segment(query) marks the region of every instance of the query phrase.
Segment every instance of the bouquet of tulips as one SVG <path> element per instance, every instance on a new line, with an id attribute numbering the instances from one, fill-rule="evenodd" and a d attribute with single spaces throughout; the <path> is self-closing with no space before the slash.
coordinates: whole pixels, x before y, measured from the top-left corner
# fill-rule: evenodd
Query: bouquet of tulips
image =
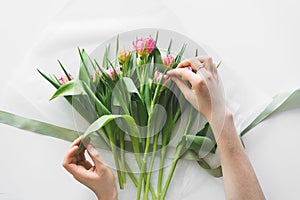
<path id="1" fill-rule="evenodd" d="M 177 55 L 171 55 L 172 39 L 163 56 L 156 44 L 158 37 L 157 33 L 155 41 L 152 37 L 135 39 L 132 44 L 132 49 L 119 48 L 119 36 L 116 42 L 116 50 L 114 59 L 109 59 L 110 45 L 107 46 L 101 64 L 90 58 L 84 50 L 78 49 L 81 61 L 78 77 L 74 78 L 67 71 L 63 65 L 59 63 L 65 75 L 59 79 L 54 75 L 49 76 L 40 71 L 41 75 L 49 81 L 57 90 L 51 99 L 62 96 L 91 124 L 84 133 L 85 137 L 82 146 L 91 137 L 97 136 L 108 149 L 112 151 L 120 188 L 123 189 L 128 175 L 137 188 L 137 199 L 148 199 L 151 193 L 152 199 L 164 199 L 173 175 L 175 168 L 180 157 L 186 148 L 187 144 L 197 150 L 205 143 L 213 147 L 213 138 L 204 137 L 197 140 L 188 134 L 192 125 L 192 121 L 198 113 L 184 98 L 175 84 L 166 75 L 167 71 L 177 66 L 181 60 L 187 44 L 183 44 L 181 49 Z M 174 133 L 174 127 L 178 122 L 184 110 L 188 110 L 188 119 L 183 130 L 182 140 L 179 140 L 173 156 L 173 161 L 165 182 L 163 182 L 165 160 L 168 149 L 168 145 Z M 151 177 L 155 160 L 158 149 L 160 153 L 159 170 L 156 190 L 151 183 Z M 133 152 L 139 171 L 137 178 L 127 162 L 125 152 Z M 202 130 L 206 135 L 208 127 Z M 194 54 L 197 56 L 197 49 Z"/>
<path id="2" fill-rule="evenodd" d="M 84 134 L 84 139 L 78 150 L 89 141 L 98 148 L 102 148 L 112 152 L 120 188 L 123 189 L 128 176 L 137 188 L 137 200 L 142 198 L 146 200 L 149 198 L 161 200 L 165 199 L 174 172 L 179 159 L 193 160 L 214 177 L 222 177 L 222 171 L 219 161 L 214 167 L 210 159 L 215 157 L 217 146 L 211 127 L 205 120 L 199 125 L 200 114 L 187 102 L 174 82 L 166 75 L 167 71 L 177 67 L 183 57 L 187 45 L 183 44 L 177 54 L 172 53 L 172 39 L 166 48 L 160 50 L 157 45 L 158 37 L 158 32 L 155 38 L 138 38 L 132 42 L 131 48 L 119 48 L 119 37 L 116 38 L 116 51 L 111 54 L 110 45 L 105 47 L 101 63 L 90 58 L 84 50 L 78 49 L 81 62 L 78 75 L 74 77 L 68 72 L 59 60 L 59 64 L 65 75 L 59 78 L 54 75 L 47 75 L 38 69 L 39 73 L 55 87 L 56 91 L 51 98 L 64 97 L 79 114 L 88 122 L 89 126 L 84 133 L 35 120 L 26 118 L 0 110 L 0 123 L 5 124 L 29 131 L 69 141 L 73 141 L 80 134 Z M 241 131 L 240 136 L 242 136 L 291 99 L 297 99 L 300 93 L 300 89 L 276 95 L 270 103 L 248 126 Z M 155 189 L 152 184 L 154 177 L 152 173 L 157 167 L 159 168 Z M 167 158 L 171 158 L 171 163 L 168 172 L 164 174 Z M 138 168 L 133 173 L 132 167 Z M 199 51 L 195 49 L 195 57 Z M 189 66 L 186 70 L 192 70 Z"/>

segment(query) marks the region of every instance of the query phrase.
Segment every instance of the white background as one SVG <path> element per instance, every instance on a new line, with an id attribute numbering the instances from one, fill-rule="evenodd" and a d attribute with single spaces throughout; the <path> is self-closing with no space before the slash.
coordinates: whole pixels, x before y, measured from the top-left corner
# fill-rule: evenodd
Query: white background
<path id="1" fill-rule="evenodd" d="M 249 84 L 268 95 L 273 97 L 277 92 L 300 87 L 299 71 L 300 36 L 300 17 L 298 1 L 294 0 L 276 1 L 264 0 L 240 1 L 236 0 L 220 1 L 179 1 L 163 0 L 176 15 L 187 30 L 182 31 L 190 33 L 189 36 L 212 47 L 232 69 L 233 69 Z M 0 199 L 22 199 L 26 200 L 43 199 L 94 199 L 93 194 L 71 178 L 60 165 L 69 143 L 50 138 L 38 136 L 6 126 L 0 124 Z M 300 160 L 298 155 L 300 142 L 299 130 L 300 109 L 278 113 L 259 125 L 245 136 L 245 142 L 248 154 L 252 162 L 267 199 L 299 199 L 299 190 L 300 182 L 298 172 L 300 165 Z M 42 1 L 32 0 L 23 1 L 19 0 L 1 1 L 0 14 L 1 29 L 0 36 L 0 55 L 1 60 L 0 71 L 1 89 L 5 88 L 5 84 L 14 77 L 23 60 L 33 47 L 48 24 L 64 7 L 73 3 L 65 0 Z M 206 176 L 204 171 L 199 170 L 199 174 L 192 175 L 196 177 L 206 177 L 198 180 L 199 185 L 190 187 L 201 191 L 201 199 L 224 199 L 223 187 L 212 178 Z M 138 5 L 131 5 L 129 0 L 128 7 L 124 8 L 124 12 L 134 12 L 138 7 L 156 3 L 156 1 L 147 1 Z M 195 195 L 191 194 L 180 199 L 196 199 Z M 180 187 L 180 181 L 173 184 L 173 188 Z M 105 6 L 105 3 L 99 1 L 99 6 Z M 124 199 L 120 193 L 120 199 Z M 173 19 L 169 19 L 171 24 Z"/>

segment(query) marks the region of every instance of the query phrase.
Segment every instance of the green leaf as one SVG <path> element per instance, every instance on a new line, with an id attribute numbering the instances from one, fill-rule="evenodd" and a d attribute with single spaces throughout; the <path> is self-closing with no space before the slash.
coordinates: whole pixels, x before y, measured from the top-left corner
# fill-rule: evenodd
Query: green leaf
<path id="1" fill-rule="evenodd" d="M 132 79 L 127 77 L 123 77 L 122 79 L 124 82 L 127 88 L 128 92 L 133 93 L 135 93 L 141 98 L 140 94 L 134 83 Z"/>
<path id="2" fill-rule="evenodd" d="M 202 158 L 206 156 L 206 155 L 212 151 L 213 154 L 214 152 L 214 146 L 215 144 L 209 137 L 201 136 L 187 135 L 183 137 L 183 139 L 185 142 L 186 149 L 189 149 L 195 151 L 201 159 Z"/>
<path id="3" fill-rule="evenodd" d="M 88 68 L 88 64 L 89 58 L 85 51 L 83 50 L 81 51 L 78 47 L 78 51 L 80 56 L 81 61 L 80 63 L 79 76 L 79 80 L 83 81 L 84 82 L 90 86 L 91 80 L 91 74 L 89 72 Z"/>
<path id="4" fill-rule="evenodd" d="M 219 68 L 220 64 L 221 66 L 222 61 L 221 61 L 217 64 L 216 68 Z"/>
<path id="5" fill-rule="evenodd" d="M 207 162 L 203 159 L 202 158 L 199 162 L 198 160 L 198 164 L 204 169 L 211 175 L 215 177 L 216 178 L 218 178 L 223 176 L 222 171 L 222 170 L 221 166 L 219 166 L 216 168 L 211 168 Z"/>
<path id="6" fill-rule="evenodd" d="M 158 65 L 162 65 L 162 59 L 160 50 L 156 47 L 155 48 L 153 51 L 154 60 L 154 64 Z"/>
<path id="7" fill-rule="evenodd" d="M 49 82 L 57 89 L 60 87 L 60 84 L 59 84 L 51 79 L 51 78 L 44 73 L 38 69 L 36 70 Z"/>
<path id="8" fill-rule="evenodd" d="M 102 74 L 101 75 L 103 76 L 102 79 L 103 82 L 102 83 L 106 85 L 112 90 L 114 88 L 115 84 L 112 80 L 110 76 L 106 73 L 104 69 L 100 67 L 100 66 L 96 60 L 94 60 L 96 64 L 96 65 Z"/>
<path id="9" fill-rule="evenodd" d="M 181 61 L 183 55 L 185 51 L 187 44 L 183 44 L 183 45 L 180 51 L 176 57 L 175 58 L 175 64 L 172 66 L 176 67 L 177 67 L 177 66 Z"/>
<path id="10" fill-rule="evenodd" d="M 210 138 L 212 142 L 213 141 L 215 143 L 216 143 L 215 140 L 214 135 L 211 128 L 209 123 L 207 122 L 204 127 L 204 128 L 199 131 L 196 135 L 199 136 L 204 136 Z"/>
<path id="11" fill-rule="evenodd" d="M 113 68 L 114 74 L 114 78 L 117 80 L 121 79 L 120 78 L 116 71 L 115 67 L 109 59 L 107 59 L 107 63 L 108 63 L 110 67 L 111 65 L 112 70 Z"/>
<path id="12" fill-rule="evenodd" d="M 117 35 L 116 48 L 116 58 L 118 58 L 119 48 L 119 35 Z"/>
<path id="13" fill-rule="evenodd" d="M 168 46 L 167 52 L 167 56 L 170 55 L 171 51 L 172 41 L 172 39 L 171 39 Z"/>
<path id="14" fill-rule="evenodd" d="M 109 51 L 110 51 L 110 43 L 106 48 L 103 56 L 102 65 L 103 68 L 108 69 L 108 63 L 107 63 Z"/>
<path id="15" fill-rule="evenodd" d="M 122 94 L 123 93 L 128 94 L 128 93 L 135 94 L 142 100 L 141 96 L 132 79 L 127 77 L 123 77 L 120 81 L 119 84 L 113 89 L 115 90 L 120 89 L 118 90 L 123 90 Z M 122 100 L 124 101 L 124 99 L 122 98 L 117 98 L 121 96 L 120 92 L 116 94 L 115 93 L 115 98 L 113 98 L 113 105 L 117 106 L 121 106 L 123 104 Z M 129 102 L 125 102 L 125 103 L 129 104 L 130 99 L 125 100 Z M 122 84 L 123 82 L 125 87 L 122 87 L 124 85 Z M 128 98 L 130 97 L 129 95 Z M 121 84 L 122 86 L 120 86 Z M 119 88 L 116 88 L 117 87 Z"/>
<path id="16" fill-rule="evenodd" d="M 138 133 L 138 129 L 134 120 L 131 116 L 127 115 L 116 115 L 112 114 L 110 115 L 104 115 L 102 116 L 88 127 L 84 134 L 84 141 L 85 141 L 90 137 L 91 137 L 93 133 L 99 130 L 104 127 L 110 122 L 113 120 L 120 118 L 126 121 L 126 125 L 123 123 L 121 123 L 125 126 L 121 127 L 118 127 L 122 130 L 134 137 L 139 137 Z M 82 145 L 81 143 L 80 147 L 80 149 Z"/>
<path id="17" fill-rule="evenodd" d="M 159 35 L 159 31 L 157 31 L 156 34 L 155 41 L 155 45 L 157 43 Z"/>
<path id="18" fill-rule="evenodd" d="M 104 114 L 109 114 L 111 113 L 101 101 L 99 100 L 88 86 L 86 83 L 82 82 L 83 87 L 86 92 L 88 95 L 93 101 L 94 104 L 95 102 L 95 106 L 96 106 L 100 116 Z"/>
<path id="19" fill-rule="evenodd" d="M 50 100 L 51 100 L 57 97 L 62 96 L 67 96 L 82 95 L 86 95 L 86 93 L 80 81 L 70 81 L 65 84 L 60 86 L 56 92 L 53 95 Z"/>
<path id="20" fill-rule="evenodd" d="M 298 89 L 288 92 L 281 93 L 275 96 L 272 101 L 262 112 L 262 113 L 257 116 L 240 134 L 240 136 L 242 136 L 246 134 L 246 133 L 257 125 L 262 121 L 267 118 L 271 114 L 278 109 L 287 102 L 289 101 L 300 102 L 300 89 Z"/>
<path id="21" fill-rule="evenodd" d="M 71 81 L 72 80 L 70 76 L 69 75 L 69 74 L 65 69 L 61 62 L 58 60 L 58 62 L 65 74 L 69 81 Z"/>

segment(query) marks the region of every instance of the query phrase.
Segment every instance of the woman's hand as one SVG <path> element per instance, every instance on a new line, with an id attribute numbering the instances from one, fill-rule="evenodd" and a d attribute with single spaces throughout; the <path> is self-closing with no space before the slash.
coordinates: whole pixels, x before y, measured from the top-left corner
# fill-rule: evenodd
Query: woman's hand
<path id="1" fill-rule="evenodd" d="M 104 164 L 98 151 L 90 144 L 82 148 L 78 154 L 76 153 L 79 147 L 79 145 L 83 137 L 79 137 L 72 143 L 64 159 L 63 163 L 63 167 L 74 176 L 74 178 L 92 190 L 96 195 L 99 200 L 117 200 L 117 193 L 115 177 L 111 170 Z M 84 154 L 85 154 L 86 149 L 94 164 L 94 166 L 88 161 L 86 159 Z"/>
<path id="2" fill-rule="evenodd" d="M 221 127 L 223 126 L 224 118 L 228 112 L 225 105 L 224 95 L 221 87 L 219 83 L 218 75 L 216 66 L 213 62 L 211 57 L 206 58 L 198 57 L 181 62 L 176 69 L 171 70 L 167 73 L 177 85 L 187 100 L 204 116 L 211 125 L 217 125 Z M 188 86 L 184 80 L 188 81 L 189 85 Z"/>
<path id="3" fill-rule="evenodd" d="M 212 57 L 196 57 L 181 62 L 176 69 L 171 70 L 167 73 L 177 85 L 183 94 L 186 99 L 204 116 L 210 124 L 217 142 L 221 133 L 224 129 L 228 129 L 228 125 L 233 124 L 232 115 L 226 106 L 225 101 L 223 89 L 220 83 L 216 66 L 213 62 Z"/>
<path id="4" fill-rule="evenodd" d="M 177 85 L 184 95 L 187 100 L 200 112 L 204 115 L 212 127 L 217 143 L 221 161 L 226 197 L 228 199 L 265 200 L 264 196 L 250 162 L 244 150 L 235 128 L 233 119 L 231 113 L 227 111 L 222 88 L 219 83 L 217 70 L 211 58 L 194 58 L 187 61 L 181 62 L 176 69 L 168 71 L 168 74 Z M 186 68 L 187 67 L 191 67 L 196 73 Z M 187 85 L 184 80 L 187 80 L 191 86 Z"/>

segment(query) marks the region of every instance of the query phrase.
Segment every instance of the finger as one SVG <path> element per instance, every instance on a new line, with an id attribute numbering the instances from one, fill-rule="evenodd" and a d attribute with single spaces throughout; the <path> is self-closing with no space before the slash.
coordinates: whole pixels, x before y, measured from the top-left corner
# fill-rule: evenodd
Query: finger
<path id="1" fill-rule="evenodd" d="M 68 165 L 68 168 L 66 168 L 67 171 L 73 175 L 76 180 L 81 181 L 79 182 L 86 181 L 88 178 L 89 174 L 89 170 L 88 170 L 83 166 L 81 165 L 72 164 Z"/>
<path id="2" fill-rule="evenodd" d="M 78 155 L 82 157 L 84 159 L 85 159 L 84 152 L 85 154 L 86 147 L 90 142 L 90 138 L 89 138 L 85 140 L 84 141 L 84 136 L 81 136 L 82 140 L 81 138 L 81 143 L 83 143 L 83 144 L 81 148 L 79 153 L 78 151 Z"/>
<path id="3" fill-rule="evenodd" d="M 172 79 L 176 84 L 183 94 L 184 95 L 186 99 L 192 95 L 192 91 L 191 90 L 186 84 L 183 80 L 177 77 L 172 77 Z"/>
<path id="4" fill-rule="evenodd" d="M 82 161 L 77 164 L 84 166 L 85 168 L 85 169 L 89 170 L 92 166 L 92 165 L 89 161 L 85 160 Z"/>
<path id="5" fill-rule="evenodd" d="M 98 149 L 94 148 L 91 144 L 88 144 L 87 147 L 87 151 L 89 155 L 94 163 L 97 169 L 99 169 L 102 164 L 103 166 L 103 162 L 100 154 L 97 150 Z"/>
<path id="6" fill-rule="evenodd" d="M 82 140 L 83 138 L 83 136 L 78 137 L 77 139 L 75 139 L 71 145 L 71 147 L 76 146 L 78 146 Z"/>
<path id="7" fill-rule="evenodd" d="M 216 80 L 217 79 L 218 81 L 218 73 L 216 65 L 214 63 L 213 70 L 213 74 Z"/>
<path id="8" fill-rule="evenodd" d="M 180 76 L 184 79 L 188 81 L 189 81 L 192 86 L 196 84 L 197 84 L 197 81 L 198 83 L 200 77 L 196 74 L 189 70 L 182 68 L 177 68 L 172 70 L 171 70 L 167 72 L 167 75 L 172 77 L 173 76 L 178 76 L 176 77 Z"/>
<path id="9" fill-rule="evenodd" d="M 181 68 L 185 67 L 190 66 L 190 62 L 194 60 L 196 60 L 200 62 L 200 63 L 204 63 L 205 62 L 207 58 L 206 57 L 202 57 L 198 56 L 199 57 L 194 57 L 181 61 L 183 62 L 178 63 L 180 64 L 176 67 Z"/>
<path id="10" fill-rule="evenodd" d="M 70 148 L 67 153 L 64 159 L 63 163 L 63 167 L 65 167 L 67 169 L 71 163 L 75 163 L 76 162 L 76 158 L 75 156 L 77 149 L 78 151 L 78 146 L 73 146 L 75 147 Z"/>
<path id="11" fill-rule="evenodd" d="M 202 63 L 196 58 L 190 58 L 192 59 L 185 60 L 180 63 L 179 64 L 177 67 L 177 68 L 181 68 L 190 67 L 195 71 L 197 71 L 202 65 Z"/>
<path id="12" fill-rule="evenodd" d="M 212 57 L 208 57 L 205 62 L 204 67 L 213 73 L 213 69 L 214 65 Z"/>

